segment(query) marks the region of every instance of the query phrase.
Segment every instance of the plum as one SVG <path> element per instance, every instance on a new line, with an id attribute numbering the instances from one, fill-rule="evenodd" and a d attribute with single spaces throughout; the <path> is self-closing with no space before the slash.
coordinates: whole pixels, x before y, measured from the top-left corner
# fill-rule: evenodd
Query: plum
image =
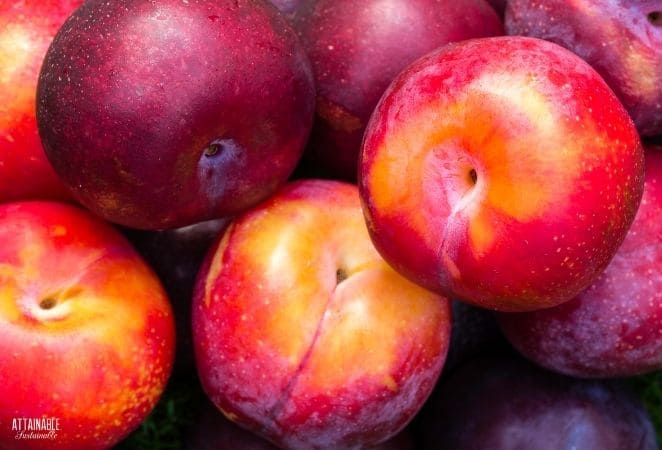
<path id="1" fill-rule="evenodd" d="M 294 24 L 311 59 L 318 89 L 315 124 L 306 156 L 317 167 L 320 174 L 353 180 L 357 175 L 357 160 L 363 134 L 368 120 L 379 99 L 395 76 L 409 64 L 425 54 L 447 43 L 466 39 L 504 34 L 501 21 L 485 0 L 318 0 L 304 2 L 295 15 Z"/>
<path id="2" fill-rule="evenodd" d="M 384 95 L 372 116 L 362 143 L 359 185 L 363 208 L 373 242 L 385 260 L 410 280 L 439 293 L 489 309 L 524 312 L 555 306 L 572 299 L 596 279 L 616 252 L 634 218 L 643 191 L 644 153 L 638 133 L 625 109 L 599 75 L 575 54 L 553 43 L 534 38 L 507 36 L 469 40 L 449 45 L 417 61 L 399 75 Z"/>
<path id="3" fill-rule="evenodd" d="M 499 322 L 506 336 L 516 349 L 536 363 L 554 371 L 581 377 L 629 376 L 662 369 L 662 265 L 662 148 L 647 147 L 646 156 L 646 173 L 643 198 L 635 219 L 624 242 L 607 268 L 591 286 L 569 302 L 553 308 L 527 313 L 499 314 Z"/>
<path id="4" fill-rule="evenodd" d="M 310 63 L 293 30 L 273 6 L 258 0 L 200 0 L 196 1 L 90 0 L 75 12 L 60 29 L 46 55 L 38 83 L 37 114 L 39 130 L 48 158 L 62 179 L 81 203 L 106 220 L 133 228 L 160 229 L 180 227 L 210 219 L 231 215 L 268 197 L 293 172 L 309 133 L 314 111 L 314 87 Z"/>
<path id="5" fill-rule="evenodd" d="M 82 0 L 14 0 L 0 2 L 0 202 L 25 199 L 49 199 L 71 201 L 71 196 L 56 175 L 46 157 L 37 130 L 35 106 L 35 94 L 41 63 L 52 39 L 66 18 L 81 4 Z"/>
<path id="6" fill-rule="evenodd" d="M 0 450 L 101 450 L 110 448 L 139 426 L 156 404 L 165 387 L 171 370 L 175 347 L 175 328 L 172 311 L 166 294 L 154 273 L 123 237 L 111 226 L 84 210 L 56 202 L 25 201 L 0 204 L 0 380 Z"/>
<path id="7" fill-rule="evenodd" d="M 436 382 L 444 362 L 451 330 L 449 301 L 414 284 L 397 274 L 378 254 L 370 240 L 362 214 L 356 185 L 328 180 L 305 180 L 288 184 L 266 202 L 236 217 L 213 246 L 198 275 L 193 300 L 193 341 L 200 380 L 207 395 L 228 418 L 280 446 L 289 449 L 348 450 L 381 444 L 401 431 L 421 407 Z"/>
<path id="8" fill-rule="evenodd" d="M 596 69 L 614 91 L 629 112 L 642 135 L 662 134 L 662 0 L 544 0 L 509 0 L 505 16 L 505 26 L 508 34 L 532 36 L 552 41 L 569 49 L 584 59 Z"/>
<path id="9" fill-rule="evenodd" d="M 424 449 L 465 450 L 485 449 L 496 450 L 570 450 L 574 449 L 609 450 L 657 450 L 653 426 L 642 404 L 622 385 L 615 382 L 580 380 L 547 372 L 521 360 L 508 358 L 484 358 L 474 360 L 464 366 L 438 387 L 430 401 L 426 412 L 424 432 Z"/>

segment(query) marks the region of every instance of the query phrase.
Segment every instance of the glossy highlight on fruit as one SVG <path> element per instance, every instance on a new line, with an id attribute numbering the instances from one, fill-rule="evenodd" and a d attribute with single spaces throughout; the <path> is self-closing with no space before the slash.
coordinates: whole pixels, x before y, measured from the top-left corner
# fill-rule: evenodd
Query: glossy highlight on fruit
<path id="1" fill-rule="evenodd" d="M 228 418 L 285 448 L 332 449 L 356 449 L 376 445 L 395 435 L 411 420 L 429 394 L 441 370 L 447 351 L 450 332 L 450 308 L 447 300 L 404 279 L 382 260 L 370 241 L 361 212 L 357 189 L 352 185 L 333 181 L 307 180 L 288 184 L 269 200 L 237 217 L 212 249 L 198 277 L 193 307 L 193 333 L 199 375 L 206 393 Z"/>
<path id="2" fill-rule="evenodd" d="M 360 166 L 360 194 L 370 234 L 381 255 L 398 271 L 424 287 L 487 308 L 508 311 L 529 311 L 567 302 L 585 288 L 606 268 L 632 222 L 642 194 L 644 169 L 643 149 L 635 128 L 626 111 L 599 75 L 577 56 L 559 46 L 542 40 L 522 37 L 499 37 L 472 40 L 450 45 L 419 60 L 400 75 L 385 94 L 372 117 L 365 135 Z"/>
<path id="3" fill-rule="evenodd" d="M 37 111 L 39 129 L 49 160 L 79 201 L 104 219 L 134 228 L 151 229 L 175 228 L 236 213 L 268 197 L 287 179 L 297 163 L 310 130 L 314 107 L 314 86 L 309 62 L 293 30 L 275 8 L 259 0 L 201 0 L 197 1 L 89 0 L 64 24 L 47 53 L 38 84 Z"/>
<path id="4" fill-rule="evenodd" d="M 662 148 L 646 147 L 646 174 L 643 198 L 635 219 L 623 243 L 607 268 L 589 288 L 570 301 L 554 308 L 526 313 L 499 315 L 499 321 L 505 334 L 516 349 L 538 364 L 552 370 L 579 377 L 627 377 L 662 369 Z"/>
<path id="5" fill-rule="evenodd" d="M 357 162 L 362 138 L 371 114 L 390 82 L 408 65 L 424 55 L 448 43 L 473 38 L 502 35 L 504 31 L 500 19 L 484 0 L 319 0 L 304 2 L 298 9 L 293 22 L 312 63 L 317 86 L 316 117 L 311 138 L 304 157 L 317 172 L 354 181 L 357 176 Z"/>
<path id="6" fill-rule="evenodd" d="M 291 18 L 296 12 L 299 7 L 303 4 L 305 0 L 269 0 L 280 12 Z"/>
<path id="7" fill-rule="evenodd" d="M 35 104 L 37 80 L 42 62 L 51 41 L 67 17 L 81 4 L 83 0 L 9 0 L 0 2 L 0 202 L 31 199 L 71 200 L 71 196 L 56 175 L 46 157 L 37 131 Z"/>
<path id="8" fill-rule="evenodd" d="M 0 448 L 81 450 L 106 449 L 123 439 L 147 417 L 163 390 L 171 370 L 174 352 L 174 323 L 169 302 L 158 279 L 123 237 L 111 227 L 87 212 L 74 207 L 51 202 L 19 202 L 0 205 L 0 380 Z M 14 418 L 58 418 L 59 429 L 53 439 L 17 439 L 18 430 L 12 428 Z"/>
<path id="9" fill-rule="evenodd" d="M 508 34 L 536 37 L 554 42 L 572 51 L 587 61 L 605 80 L 625 106 L 642 135 L 662 135 L 662 0 L 543 0 L 509 0 L 504 23 Z"/>

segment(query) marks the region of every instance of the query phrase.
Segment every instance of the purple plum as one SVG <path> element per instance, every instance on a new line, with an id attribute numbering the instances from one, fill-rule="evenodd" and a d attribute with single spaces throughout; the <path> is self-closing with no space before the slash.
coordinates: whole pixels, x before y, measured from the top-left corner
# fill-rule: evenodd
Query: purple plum
<path id="1" fill-rule="evenodd" d="M 82 204 L 106 220 L 133 228 L 150 229 L 176 228 L 237 213 L 268 197 L 289 177 L 300 157 L 309 134 L 314 112 L 314 86 L 310 63 L 294 31 L 274 6 L 259 0 L 114 0 L 88 0 L 65 22 L 48 50 L 40 75 L 37 92 L 37 114 L 39 131 L 49 160 L 61 178 Z"/>

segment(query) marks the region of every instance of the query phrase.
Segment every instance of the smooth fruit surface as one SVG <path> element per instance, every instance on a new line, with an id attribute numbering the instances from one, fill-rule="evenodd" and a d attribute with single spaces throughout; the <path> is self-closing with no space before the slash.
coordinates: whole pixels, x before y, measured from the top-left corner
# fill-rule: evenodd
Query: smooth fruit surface
<path id="1" fill-rule="evenodd" d="M 530 36 L 545 39 L 566 47 L 587 61 L 606 81 L 626 107 L 642 135 L 662 134 L 662 40 L 662 0 L 547 0 L 543 2 L 536 0 L 509 0 L 504 23 L 508 34 Z"/>
<path id="2" fill-rule="evenodd" d="M 474 450 L 479 449 L 502 450 L 598 450 L 657 450 L 654 428 L 643 404 L 622 385 L 612 382 L 574 379 L 547 372 L 523 361 L 504 358 L 481 358 L 466 364 L 437 388 L 430 400 L 423 430 L 424 444 L 421 450 Z"/>
<path id="3" fill-rule="evenodd" d="M 298 9 L 294 22 L 313 66 L 317 88 L 316 120 L 305 157 L 319 172 L 355 181 L 357 174 L 357 162 L 362 138 L 371 113 L 389 84 L 406 66 L 427 53 L 450 42 L 479 37 L 503 35 L 503 27 L 498 17 L 484 0 L 320 0 L 304 2 Z"/>
<path id="4" fill-rule="evenodd" d="M 646 176 L 643 198 L 635 220 L 622 245 L 607 268 L 591 286 L 572 300 L 554 308 L 526 313 L 500 315 L 499 319 L 502 329 L 515 348 L 538 364 L 559 372 L 581 377 L 631 376 L 662 369 L 662 148 L 650 147 L 646 154 Z"/>
<path id="5" fill-rule="evenodd" d="M 210 253 L 200 273 L 193 304 L 193 333 L 199 374 L 206 393 L 228 418 L 285 448 L 352 449 L 379 444 L 399 432 L 414 415 L 431 390 L 441 370 L 447 350 L 450 331 L 450 309 L 448 301 L 409 282 L 388 266 L 372 246 L 363 220 L 356 186 L 338 182 L 309 180 L 288 184 L 273 198 L 235 219 Z"/>
<path id="6" fill-rule="evenodd" d="M 35 107 L 35 94 L 40 67 L 49 45 L 59 28 L 70 14 L 81 4 L 83 0 L 14 0 L 0 2 L 0 202 L 38 198 L 68 200 L 71 196 L 57 177 L 46 157 L 37 130 Z"/>
<path id="7" fill-rule="evenodd" d="M 158 400 L 171 370 L 174 350 L 174 323 L 167 297 L 157 278 L 120 234 L 89 213 L 70 206 L 45 201 L 0 204 L 0 380 L 0 448 L 84 450 L 109 448 L 123 438 L 143 421 Z M 19 438 L 13 420 L 19 418 L 39 419 L 43 417 L 59 419 L 59 429 L 53 439 Z"/>
<path id="8" fill-rule="evenodd" d="M 298 161 L 311 127 L 314 105 L 314 88 L 310 66 L 293 30 L 273 6 L 258 0 L 201 0 L 197 1 L 89 0 L 68 19 L 48 51 L 39 79 L 37 113 L 39 128 L 49 160 L 82 204 L 107 220 L 135 228 L 154 229 L 175 228 L 210 219 L 229 216 L 264 199 L 286 180 Z"/>
<path id="9" fill-rule="evenodd" d="M 635 128 L 625 110 L 599 75 L 577 56 L 551 42 L 523 37 L 499 37 L 471 40 L 446 47 L 416 62 L 398 77 L 381 100 L 366 131 L 360 165 L 360 192 L 371 237 L 383 257 L 398 271 L 423 286 L 480 306 L 507 311 L 524 311 L 550 307 L 571 299 L 590 284 L 607 265 L 629 229 L 642 195 L 644 168 L 643 150 Z"/>

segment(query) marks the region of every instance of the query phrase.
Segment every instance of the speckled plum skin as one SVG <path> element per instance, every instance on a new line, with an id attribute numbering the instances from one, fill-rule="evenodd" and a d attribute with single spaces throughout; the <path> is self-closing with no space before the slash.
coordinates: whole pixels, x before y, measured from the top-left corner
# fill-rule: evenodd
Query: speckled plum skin
<path id="1" fill-rule="evenodd" d="M 598 71 L 625 106 L 642 135 L 662 134 L 662 33 L 662 0 L 509 0 L 505 18 L 505 26 L 508 34 L 530 36 L 545 39 L 564 46 L 579 55 Z"/>
<path id="2" fill-rule="evenodd" d="M 305 157 L 318 173 L 355 181 L 357 174 L 357 161 L 363 135 L 370 115 L 393 78 L 409 64 L 429 52 L 448 43 L 471 38 L 500 35 L 504 33 L 501 21 L 484 0 L 320 0 L 304 2 L 297 12 L 294 23 L 313 65 L 317 88 L 316 120 Z"/>
<path id="3" fill-rule="evenodd" d="M 483 358 L 468 363 L 440 385 L 431 398 L 425 425 L 423 450 L 474 450 L 479 449 L 502 450 L 658 450 L 654 428 L 643 405 L 623 385 L 612 382 L 573 379 L 544 371 L 520 360 L 501 358 Z"/>
<path id="4" fill-rule="evenodd" d="M 193 335 L 198 371 L 205 392 L 228 418 L 286 449 L 357 449 L 377 445 L 398 433 L 413 417 L 433 388 L 445 360 L 450 332 L 450 308 L 447 300 L 414 284 L 397 274 L 379 255 L 371 243 L 363 219 L 356 186 L 335 181 L 307 180 L 287 184 L 270 200 L 236 218 L 211 251 L 198 277 L 193 306 Z"/>
<path id="5" fill-rule="evenodd" d="M 82 0 L 10 0 L 0 2 L 0 202 L 31 199 L 71 200 L 71 196 L 56 175 L 46 157 L 37 130 L 35 106 L 35 94 L 40 67 L 49 45 L 58 30 L 68 16 L 81 4 Z"/>
<path id="6" fill-rule="evenodd" d="M 314 109 L 314 88 L 310 64 L 293 30 L 271 4 L 257 0 L 167 0 L 156 2 L 145 0 L 89 0 L 66 21 L 48 51 L 38 82 L 37 111 L 39 130 L 50 162 L 81 203 L 103 218 L 133 228 L 156 229 L 173 228 L 233 214 L 259 202 L 277 189 L 295 168 L 310 130 Z"/>
<path id="7" fill-rule="evenodd" d="M 647 148 L 645 189 L 641 204 L 634 222 L 625 240 L 608 267 L 592 285 L 573 300 L 554 308 L 529 313 L 501 314 L 499 319 L 502 329 L 515 348 L 538 364 L 558 372 L 581 377 L 625 377 L 662 369 L 662 148 Z"/>
<path id="8" fill-rule="evenodd" d="M 599 75 L 576 55 L 550 42 L 526 37 L 498 37 L 466 41 L 446 47 L 415 62 L 394 81 L 372 116 L 364 139 L 360 164 L 360 191 L 370 234 L 381 255 L 402 274 L 431 290 L 486 308 L 507 311 L 528 311 L 555 306 L 573 298 L 599 275 L 616 252 L 634 218 L 643 191 L 644 157 L 638 134 L 626 111 Z"/>
<path id="9" fill-rule="evenodd" d="M 171 371 L 174 351 L 174 323 L 168 299 L 158 279 L 123 237 L 111 227 L 86 211 L 71 206 L 50 202 L 19 202 L 0 204 L 0 380 L 0 448 L 16 450 L 100 450 L 112 447 L 142 422 L 156 403 Z M 59 420 L 59 429 L 53 439 L 17 439 L 11 420 L 22 417 L 29 418 L 53 417 Z"/>

